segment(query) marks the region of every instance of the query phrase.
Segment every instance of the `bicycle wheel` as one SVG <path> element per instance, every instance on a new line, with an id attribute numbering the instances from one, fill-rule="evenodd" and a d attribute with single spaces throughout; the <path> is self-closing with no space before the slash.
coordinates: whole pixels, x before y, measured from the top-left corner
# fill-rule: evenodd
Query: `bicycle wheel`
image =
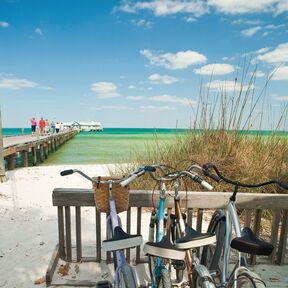
<path id="1" fill-rule="evenodd" d="M 172 284 L 170 276 L 170 272 L 166 269 L 161 269 L 161 270 L 156 280 L 156 287 L 159 288 L 171 288 L 172 286 Z"/>
<path id="2" fill-rule="evenodd" d="M 137 288 L 138 286 L 136 280 L 134 276 L 133 268 L 127 264 L 127 265 L 122 266 L 121 270 L 120 271 L 120 277 L 121 287 L 124 288 Z"/>
<path id="3" fill-rule="evenodd" d="M 237 288 L 264 288 L 266 287 L 265 283 L 260 277 L 260 276 L 253 272 L 249 270 L 245 270 L 245 271 L 240 272 L 237 277 Z M 229 281 L 228 287 L 234 287 L 234 279 L 231 279 L 231 281 Z"/>
<path id="4" fill-rule="evenodd" d="M 223 267 L 223 254 L 225 241 L 226 227 L 226 219 L 224 209 L 215 211 L 209 224 L 207 232 L 212 232 L 216 234 L 216 238 L 217 240 L 215 244 L 203 247 L 201 259 L 201 264 L 207 267 L 209 271 L 215 273 L 214 277 L 216 282 L 220 281 L 220 279 Z"/>

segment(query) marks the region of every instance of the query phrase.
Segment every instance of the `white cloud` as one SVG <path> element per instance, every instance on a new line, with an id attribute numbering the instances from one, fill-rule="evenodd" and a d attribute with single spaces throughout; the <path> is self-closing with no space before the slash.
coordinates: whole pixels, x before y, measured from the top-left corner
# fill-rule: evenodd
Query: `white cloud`
<path id="1" fill-rule="evenodd" d="M 131 100 L 140 101 L 138 100 L 142 100 L 145 98 L 142 96 L 127 96 L 126 99 Z"/>
<path id="2" fill-rule="evenodd" d="M 185 21 L 188 23 L 192 23 L 197 21 L 197 18 L 190 16 L 186 17 L 185 16 Z"/>
<path id="3" fill-rule="evenodd" d="M 241 31 L 241 34 L 246 37 L 251 37 L 257 33 L 261 28 L 261 26 L 255 26 L 257 27 L 253 27 L 245 29 Z"/>
<path id="4" fill-rule="evenodd" d="M 230 23 L 233 25 L 237 25 L 241 24 L 250 25 L 257 25 L 262 24 L 262 21 L 260 20 L 254 19 L 256 20 L 237 19 L 239 20 L 235 20 Z"/>
<path id="5" fill-rule="evenodd" d="M 136 13 L 142 10 L 150 11 L 156 16 L 162 16 L 181 14 L 190 14 L 189 16 L 199 17 L 210 12 L 212 8 L 221 13 L 234 15 L 239 14 L 266 13 L 272 13 L 277 16 L 278 15 L 288 11 L 288 0 L 206 0 L 208 1 L 200 0 L 159 0 L 141 1 L 123 0 L 119 7 L 115 7 L 112 11 L 122 11 L 128 13 Z M 262 22 L 259 20 L 244 20 L 240 19 L 232 22 L 232 24 L 242 24 L 256 25 Z"/>
<path id="6" fill-rule="evenodd" d="M 130 85 L 129 84 L 128 89 L 132 89 L 130 90 L 135 89 L 136 89 L 136 86 L 134 85 Z"/>
<path id="7" fill-rule="evenodd" d="M 269 29 L 274 30 L 284 28 L 286 27 L 285 24 L 276 25 L 272 24 L 268 24 L 270 25 L 266 25 L 266 26 L 262 28 L 267 29 Z"/>
<path id="8" fill-rule="evenodd" d="M 144 112 L 158 112 L 165 111 L 176 110 L 176 108 L 175 107 L 165 106 L 155 106 L 149 105 L 147 106 L 142 106 L 138 107 Z"/>
<path id="9" fill-rule="evenodd" d="M 118 88 L 114 83 L 108 82 L 97 82 L 91 84 L 91 90 L 97 94 L 97 98 L 101 99 L 105 99 L 114 98 L 119 96 L 121 95 L 117 92 L 117 88 Z"/>
<path id="10" fill-rule="evenodd" d="M 122 1 L 122 3 L 118 9 L 124 12 L 131 13 L 135 13 L 140 10 L 147 10 L 152 12 L 156 16 L 161 16 L 174 15 L 180 13 L 185 14 L 189 13 L 197 17 L 203 15 L 208 12 L 208 7 L 205 1 L 198 0 L 194 1 L 186 0 L 154 0 L 150 1 Z"/>
<path id="11" fill-rule="evenodd" d="M 271 72 L 272 78 L 270 79 L 275 80 L 288 80 L 288 66 L 281 66 L 276 68 L 275 68 L 272 73 Z"/>
<path id="12" fill-rule="evenodd" d="M 180 51 L 174 54 L 172 53 L 166 53 L 158 55 L 154 54 L 148 49 L 144 49 L 139 52 L 149 60 L 151 65 L 154 65 L 166 68 L 167 69 L 184 69 L 194 64 L 196 64 L 205 63 L 207 60 L 206 56 L 197 52 L 189 50 L 185 51 Z"/>
<path id="13" fill-rule="evenodd" d="M 5 89 L 9 89 L 16 90 L 24 88 L 41 88 L 40 85 L 32 81 L 26 79 L 12 78 L 7 78 L 3 77 L 1 78 L 0 79 L 0 88 Z"/>
<path id="14" fill-rule="evenodd" d="M 35 33 L 41 36 L 43 36 L 43 32 L 41 28 L 37 27 L 34 31 Z"/>
<path id="15" fill-rule="evenodd" d="M 4 28 L 8 28 L 10 26 L 9 23 L 4 21 L 0 21 L 0 27 Z"/>
<path id="16" fill-rule="evenodd" d="M 288 96 L 277 96 L 273 98 L 277 100 L 280 101 L 288 101 Z"/>
<path id="17" fill-rule="evenodd" d="M 272 51 L 269 52 L 262 55 L 257 56 L 256 60 L 257 59 L 270 63 L 277 63 L 288 62 L 288 42 L 279 45 Z"/>
<path id="18" fill-rule="evenodd" d="M 246 14 L 258 13 L 271 12 L 275 9 L 275 5 L 276 5 L 283 0 L 228 0 L 208 0 L 208 4 L 211 6 L 215 7 L 215 9 L 219 12 L 221 12 L 227 14 L 241 14 L 248 13 Z"/>
<path id="19" fill-rule="evenodd" d="M 188 105 L 194 105 L 195 103 L 195 102 L 187 98 L 182 98 L 175 96 L 171 95 L 167 95 L 165 94 L 163 95 L 162 95 L 150 97 L 150 100 L 160 102 L 169 103 L 173 103 L 187 106 Z"/>
<path id="20" fill-rule="evenodd" d="M 253 52 L 253 54 L 259 54 L 264 53 L 270 50 L 272 48 L 268 47 L 263 47 L 265 48 L 261 48 Z"/>
<path id="21" fill-rule="evenodd" d="M 288 0 L 281 0 L 277 5 L 274 12 L 275 12 L 276 15 L 281 14 L 288 11 Z"/>
<path id="22" fill-rule="evenodd" d="M 251 86 L 245 85 L 241 85 L 240 83 L 232 81 L 224 81 L 216 80 L 208 83 L 206 83 L 206 87 L 212 90 L 228 92 L 239 91 L 242 89 L 242 90 L 253 89 L 254 87 L 254 85 L 249 85 Z"/>
<path id="23" fill-rule="evenodd" d="M 174 77 L 166 75 L 153 74 L 148 77 L 149 80 L 156 84 L 172 84 L 178 81 L 178 79 Z"/>
<path id="24" fill-rule="evenodd" d="M 223 64 L 218 63 L 214 64 L 210 64 L 203 66 L 202 67 L 198 69 L 194 69 L 194 71 L 196 74 L 205 75 L 223 75 L 228 74 L 234 71 L 235 71 L 234 66 L 229 64 Z"/>
<path id="25" fill-rule="evenodd" d="M 255 72 L 250 72 L 248 75 L 252 77 L 253 76 L 254 77 L 255 75 L 256 78 L 260 78 L 265 76 L 265 73 L 263 71 L 259 70 L 258 72 L 258 70 Z"/>
<path id="26" fill-rule="evenodd" d="M 153 24 L 151 21 L 147 21 L 143 19 L 138 20 L 132 19 L 130 22 L 134 25 L 140 27 L 144 27 L 142 28 L 148 29 L 152 28 Z"/>

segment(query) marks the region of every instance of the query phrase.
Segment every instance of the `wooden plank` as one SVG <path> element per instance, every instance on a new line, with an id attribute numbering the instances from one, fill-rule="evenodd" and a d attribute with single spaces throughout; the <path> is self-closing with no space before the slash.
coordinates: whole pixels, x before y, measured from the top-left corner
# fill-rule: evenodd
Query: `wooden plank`
<path id="1" fill-rule="evenodd" d="M 189 208 L 188 207 L 187 216 L 187 222 L 188 226 L 192 227 L 193 217 L 193 209 Z"/>
<path id="2" fill-rule="evenodd" d="M 244 226 L 246 227 L 250 227 L 251 225 L 252 213 L 252 209 L 246 209 L 245 212 L 245 217 Z"/>
<path id="3" fill-rule="evenodd" d="M 126 232 L 129 234 L 131 234 L 131 207 L 129 207 L 127 211 L 126 222 Z M 130 262 L 130 248 L 128 249 L 126 249 L 126 260 L 129 264 Z"/>
<path id="4" fill-rule="evenodd" d="M 141 224 L 142 209 L 143 208 L 139 207 L 137 209 L 137 234 L 141 235 Z M 137 246 L 136 249 L 136 263 L 137 265 L 140 261 L 140 246 Z"/>
<path id="5" fill-rule="evenodd" d="M 96 260 L 97 258 L 96 262 L 100 263 L 101 261 L 101 214 L 95 207 L 95 211 L 96 225 Z M 93 196 L 94 198 L 94 193 Z M 95 202 L 94 203 L 95 205 Z"/>
<path id="6" fill-rule="evenodd" d="M 284 210 L 282 215 L 280 239 L 279 244 L 279 248 L 277 258 L 277 264 L 281 265 L 285 264 L 285 258 L 287 243 L 288 225 L 288 210 Z"/>
<path id="7" fill-rule="evenodd" d="M 77 262 L 80 262 L 82 257 L 82 246 L 81 229 L 81 208 L 80 206 L 76 206 L 75 209 L 76 227 L 76 256 Z"/>
<path id="8" fill-rule="evenodd" d="M 60 257 L 61 259 L 65 259 L 66 254 L 65 251 L 65 246 L 64 241 L 65 243 L 64 226 L 64 219 L 63 206 L 58 206 L 58 231 L 59 247 L 59 251 Z"/>
<path id="9" fill-rule="evenodd" d="M 257 235 L 255 236 L 259 236 L 260 229 L 261 223 L 262 210 L 258 209 L 256 209 L 255 214 L 253 229 L 254 233 Z M 250 258 L 250 263 L 251 265 L 255 265 L 256 263 L 256 255 L 251 255 Z"/>
<path id="10" fill-rule="evenodd" d="M 107 264 L 112 263 L 112 259 L 111 252 L 109 251 L 107 252 L 106 253 L 106 262 L 109 263 Z M 109 217 L 109 214 L 107 211 L 106 216 L 106 222 L 108 217 Z M 108 226 L 110 226 L 112 230 L 112 228 L 111 225 L 107 225 L 106 223 L 106 228 L 107 230 Z M 108 239 L 107 232 L 106 230 L 106 239 Z M 115 231 L 111 231 L 111 236 L 112 238 L 112 233 Z"/>
<path id="11" fill-rule="evenodd" d="M 71 262 L 72 260 L 72 252 L 71 235 L 71 213 L 70 206 L 65 206 L 65 223 L 66 241 L 66 261 Z"/>
<path id="12" fill-rule="evenodd" d="M 56 267 L 59 260 L 59 244 L 57 244 L 55 248 L 50 261 L 48 267 L 46 271 L 46 283 L 47 285 L 51 284 Z"/>
<path id="13" fill-rule="evenodd" d="M 276 210 L 276 212 L 274 209 L 273 214 L 272 224 L 271 231 L 271 243 L 273 244 L 274 248 L 271 255 L 269 257 L 270 263 L 273 264 L 275 263 L 275 258 L 277 253 L 278 235 L 279 228 L 280 222 L 280 211 Z"/>
<path id="14" fill-rule="evenodd" d="M 288 208 L 288 194 L 275 194 L 253 193 L 239 193 L 237 196 L 237 208 L 256 209 L 274 209 L 279 210 Z M 72 206 L 95 206 L 94 200 L 94 196 L 91 189 L 55 188 L 53 192 L 53 206 L 63 206 L 67 205 Z M 224 208 L 228 201 L 232 193 L 222 192 L 208 192 L 194 191 L 192 192 L 188 192 L 187 207 L 192 208 L 200 208 L 213 209 Z M 131 207 L 153 207 L 151 196 L 152 192 L 143 190 L 131 190 L 129 199 Z M 174 200 L 169 197 L 165 202 L 167 207 L 174 208 Z M 185 196 L 185 191 L 180 191 L 181 199 Z M 181 205 L 185 205 L 184 200 L 182 200 Z"/>

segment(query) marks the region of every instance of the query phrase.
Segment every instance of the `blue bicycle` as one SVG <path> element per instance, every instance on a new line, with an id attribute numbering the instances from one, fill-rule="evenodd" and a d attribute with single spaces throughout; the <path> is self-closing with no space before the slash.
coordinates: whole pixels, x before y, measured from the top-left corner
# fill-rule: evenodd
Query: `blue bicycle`
<path id="1" fill-rule="evenodd" d="M 205 279 L 202 287 L 209 288 L 216 288 L 210 275 L 208 270 L 202 265 L 197 257 L 195 248 L 214 243 L 216 239 L 215 234 L 211 233 L 201 233 L 194 230 L 186 224 L 181 212 L 180 201 L 180 197 L 178 193 L 178 178 L 182 178 L 187 177 L 198 183 L 210 191 L 213 187 L 203 180 L 203 179 L 191 170 L 198 169 L 203 173 L 203 169 L 198 165 L 191 165 L 188 170 L 178 171 L 174 170 L 168 173 L 165 170 L 166 166 L 155 164 L 147 167 L 151 167 L 149 173 L 153 180 L 161 184 L 159 194 L 159 204 L 158 208 L 154 208 L 151 214 L 149 229 L 149 241 L 144 245 L 143 249 L 149 258 L 149 267 L 151 278 L 151 286 L 159 288 L 172 288 L 171 273 L 171 265 L 176 269 L 176 283 L 181 285 L 183 275 L 183 271 L 187 266 L 189 284 L 192 285 L 192 271 L 193 269 Z M 174 182 L 174 188 L 175 215 L 171 214 L 173 221 L 165 225 L 166 220 L 165 212 L 166 186 L 165 182 Z M 136 170 L 127 181 L 129 182 L 133 181 L 140 174 Z M 156 168 L 160 173 L 160 178 L 155 174 Z M 165 232 L 165 226 L 167 231 Z"/>

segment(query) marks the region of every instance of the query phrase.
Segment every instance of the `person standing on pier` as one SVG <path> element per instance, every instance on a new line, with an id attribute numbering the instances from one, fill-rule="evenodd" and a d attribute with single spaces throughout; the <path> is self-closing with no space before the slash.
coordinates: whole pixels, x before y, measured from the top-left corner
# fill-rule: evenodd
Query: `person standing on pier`
<path id="1" fill-rule="evenodd" d="M 40 135 L 43 136 L 44 135 L 45 125 L 45 121 L 42 116 L 39 122 Z"/>
<path id="2" fill-rule="evenodd" d="M 34 135 L 36 131 L 37 122 L 35 118 L 36 117 L 32 117 L 31 121 L 30 119 L 31 123 L 31 134 Z"/>
<path id="3" fill-rule="evenodd" d="M 49 135 L 50 131 L 50 124 L 47 118 L 45 121 L 45 134 L 46 136 Z"/>

